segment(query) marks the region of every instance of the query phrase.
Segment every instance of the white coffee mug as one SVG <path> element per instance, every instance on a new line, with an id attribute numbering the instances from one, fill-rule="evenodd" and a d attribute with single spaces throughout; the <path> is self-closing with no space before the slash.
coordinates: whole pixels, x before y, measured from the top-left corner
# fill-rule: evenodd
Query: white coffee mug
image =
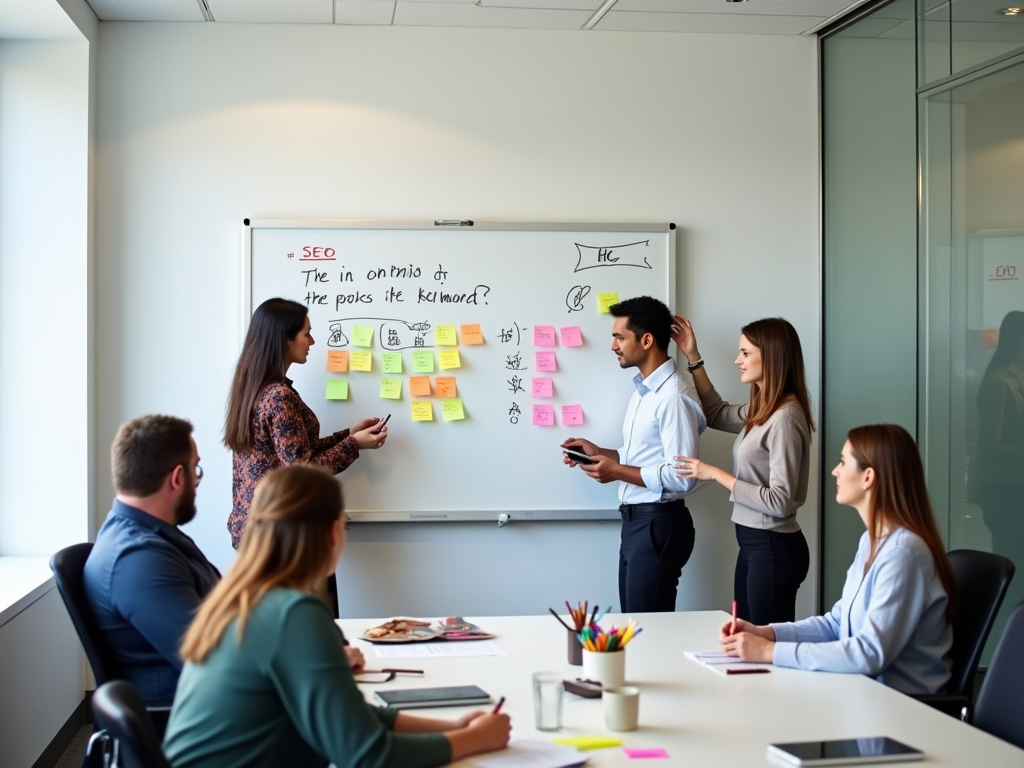
<path id="1" fill-rule="evenodd" d="M 606 687 L 602 693 L 605 724 L 610 730 L 619 731 L 631 731 L 636 729 L 638 725 L 639 697 L 639 688 L 632 686 Z"/>

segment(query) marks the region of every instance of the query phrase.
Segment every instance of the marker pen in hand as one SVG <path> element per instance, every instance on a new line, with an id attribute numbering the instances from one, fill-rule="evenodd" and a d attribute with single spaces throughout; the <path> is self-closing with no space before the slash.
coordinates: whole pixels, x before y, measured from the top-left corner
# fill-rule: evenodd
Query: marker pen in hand
<path id="1" fill-rule="evenodd" d="M 505 696 L 501 696 L 491 713 L 493 715 L 499 714 L 500 711 L 505 701 Z"/>
<path id="2" fill-rule="evenodd" d="M 734 600 L 732 603 L 732 620 L 730 632 L 730 635 L 735 635 L 737 628 L 737 602 Z"/>
<path id="3" fill-rule="evenodd" d="M 380 432 L 386 425 L 392 414 L 388 414 L 382 421 L 378 423 L 374 432 L 375 434 L 379 434 Z"/>

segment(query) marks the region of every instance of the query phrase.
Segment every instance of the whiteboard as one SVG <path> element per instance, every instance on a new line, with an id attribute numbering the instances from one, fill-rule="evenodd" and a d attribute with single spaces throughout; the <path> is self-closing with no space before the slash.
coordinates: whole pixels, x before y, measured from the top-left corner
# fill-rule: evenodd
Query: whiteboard
<path id="1" fill-rule="evenodd" d="M 607 448 L 622 445 L 622 421 L 637 369 L 621 370 L 610 348 L 613 317 L 600 311 L 600 298 L 651 295 L 674 307 L 675 265 L 675 224 L 635 225 L 264 220 L 245 220 L 243 228 L 243 340 L 252 311 L 268 297 L 288 298 L 308 305 L 314 343 L 306 365 L 292 365 L 289 373 L 298 392 L 319 417 L 322 435 L 349 427 L 363 417 L 390 415 L 388 441 L 381 450 L 361 452 L 358 460 L 343 472 L 347 511 L 355 521 L 495 520 L 504 513 L 514 520 L 597 519 L 618 517 L 617 482 L 603 485 L 562 464 L 559 445 L 566 437 L 585 437 Z M 412 377 L 429 376 L 431 397 L 411 396 Z M 455 378 L 456 398 L 437 397 L 437 377 Z M 335 361 L 348 351 L 348 371 L 328 372 L 328 355 Z M 403 373 L 382 373 L 385 353 L 393 366 L 400 355 Z M 354 361 L 369 352 L 371 372 L 351 370 Z M 449 361 L 457 349 L 460 367 L 440 370 L 442 352 Z M 328 388 L 341 389 L 347 381 L 347 400 L 327 399 Z M 433 373 L 413 372 L 414 353 L 421 366 L 432 357 Z M 398 399 L 382 399 L 384 379 L 399 392 Z M 413 408 L 430 411 L 431 421 L 414 421 Z M 441 344 L 453 325 L 456 346 Z M 483 343 L 474 344 L 473 326 L 478 324 Z M 552 414 L 551 426 L 535 425 L 534 408 L 541 423 Z M 579 328 L 582 344 L 574 346 L 573 328 Z M 460 399 L 464 419 L 444 420 L 457 414 Z M 554 346 L 546 335 L 547 328 L 554 328 Z M 367 328 L 373 333 L 368 348 L 364 345 Z"/>

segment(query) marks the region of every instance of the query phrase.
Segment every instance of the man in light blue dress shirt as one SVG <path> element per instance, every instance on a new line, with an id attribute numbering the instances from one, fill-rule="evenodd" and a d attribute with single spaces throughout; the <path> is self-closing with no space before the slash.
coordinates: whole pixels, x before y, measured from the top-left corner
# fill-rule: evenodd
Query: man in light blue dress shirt
<path id="1" fill-rule="evenodd" d="M 592 456 L 592 464 L 579 463 L 583 471 L 600 483 L 618 481 L 622 527 L 619 561 L 619 592 L 621 612 L 674 612 L 679 577 L 694 547 L 694 527 L 683 497 L 695 488 L 695 479 L 678 477 L 674 470 L 674 456 L 697 455 L 699 436 L 707 425 L 695 390 L 682 381 L 668 352 L 673 316 L 664 303 L 647 296 L 625 300 L 609 308 L 614 319 L 612 348 L 621 368 L 637 367 L 640 371 L 634 378 L 635 390 L 627 407 L 623 427 L 623 446 L 618 449 L 602 448 L 582 438 L 570 438 L 561 445 Z M 578 464 L 567 454 L 563 460 L 572 467 Z"/>

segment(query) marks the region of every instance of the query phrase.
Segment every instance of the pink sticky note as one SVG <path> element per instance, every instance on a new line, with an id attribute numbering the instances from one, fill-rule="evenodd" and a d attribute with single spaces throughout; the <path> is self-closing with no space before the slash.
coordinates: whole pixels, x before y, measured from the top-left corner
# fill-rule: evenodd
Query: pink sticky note
<path id="1" fill-rule="evenodd" d="M 581 330 L 579 326 L 568 326 L 560 329 L 562 347 L 575 347 L 582 346 L 583 342 Z"/>
<path id="2" fill-rule="evenodd" d="M 561 407 L 562 421 L 564 426 L 582 425 L 584 420 L 583 415 L 583 410 L 581 405 L 565 405 Z"/>
<path id="3" fill-rule="evenodd" d="M 557 366 L 555 352 L 544 351 L 535 353 L 536 370 L 544 372 L 553 372 L 557 371 Z"/>
<path id="4" fill-rule="evenodd" d="M 551 377 L 544 377 L 538 378 L 536 377 L 532 379 L 532 396 L 536 398 L 548 398 L 553 397 L 553 383 Z"/>
<path id="5" fill-rule="evenodd" d="M 554 407 L 549 405 L 542 405 L 534 404 L 532 407 L 532 423 L 536 426 L 555 426 Z"/>
<path id="6" fill-rule="evenodd" d="M 668 751 L 663 748 L 622 748 L 628 759 L 669 758 Z"/>
<path id="7" fill-rule="evenodd" d="M 534 327 L 534 346 L 539 346 L 550 347 L 556 345 L 555 326 L 538 325 Z"/>

